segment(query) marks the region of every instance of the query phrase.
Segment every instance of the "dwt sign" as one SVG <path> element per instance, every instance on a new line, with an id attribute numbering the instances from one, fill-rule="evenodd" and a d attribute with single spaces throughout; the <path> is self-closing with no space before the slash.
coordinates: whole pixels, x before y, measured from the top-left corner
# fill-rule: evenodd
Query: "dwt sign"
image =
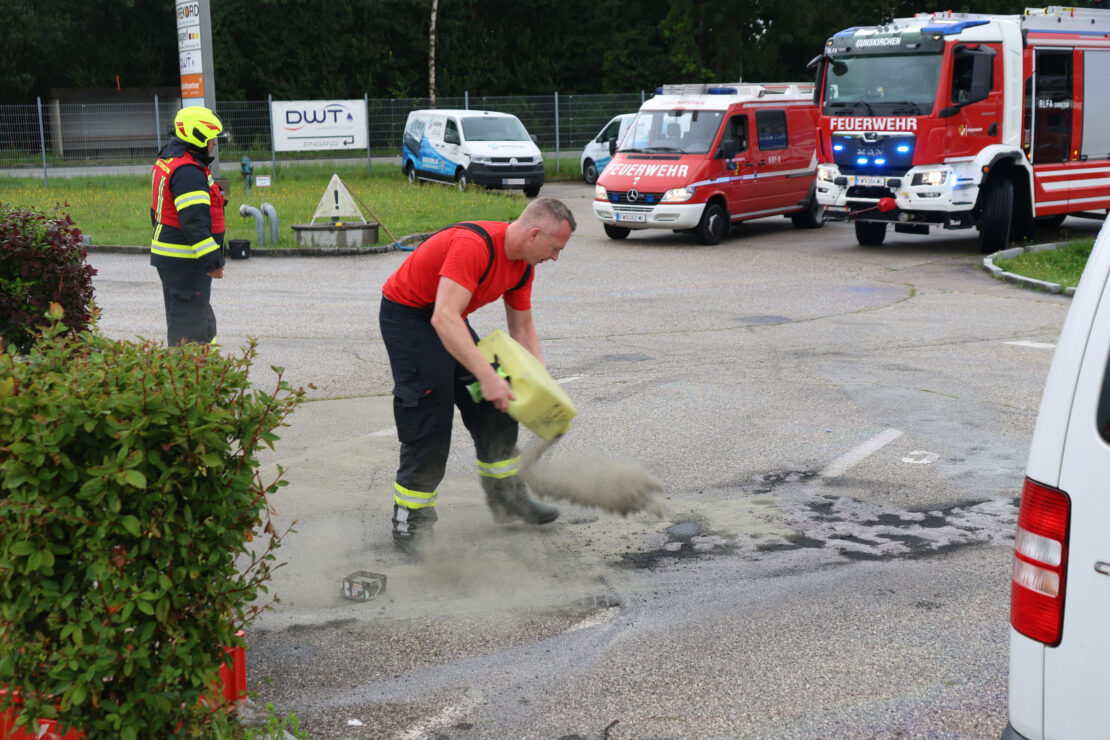
<path id="1" fill-rule="evenodd" d="M 347 100 L 343 101 L 276 101 L 272 103 L 271 118 L 273 122 L 275 149 L 281 151 L 326 150 L 337 149 L 365 149 L 367 145 L 367 122 L 365 100 Z"/>

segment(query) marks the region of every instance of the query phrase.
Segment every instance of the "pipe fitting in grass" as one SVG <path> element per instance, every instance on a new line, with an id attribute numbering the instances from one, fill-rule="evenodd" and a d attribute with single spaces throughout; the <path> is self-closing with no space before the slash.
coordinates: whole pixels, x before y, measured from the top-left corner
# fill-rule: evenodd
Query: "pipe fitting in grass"
<path id="1" fill-rule="evenodd" d="M 258 209 L 246 204 L 242 204 L 239 208 L 239 213 L 241 217 L 245 218 L 249 216 L 253 217 L 255 221 L 256 233 L 256 242 L 260 247 L 266 245 L 264 226 L 264 218 L 262 212 Z"/>
<path id="2" fill-rule="evenodd" d="M 279 219 L 276 210 L 273 205 L 267 202 L 263 202 L 260 207 L 262 212 L 268 221 L 269 225 L 271 243 L 276 247 L 279 239 Z"/>

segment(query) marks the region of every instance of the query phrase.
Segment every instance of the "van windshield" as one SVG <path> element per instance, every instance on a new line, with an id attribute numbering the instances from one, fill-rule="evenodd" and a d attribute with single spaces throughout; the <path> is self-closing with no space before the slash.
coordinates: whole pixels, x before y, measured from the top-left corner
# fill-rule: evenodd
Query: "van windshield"
<path id="1" fill-rule="evenodd" d="M 629 152 L 673 152 L 689 154 L 703 154 L 709 152 L 724 116 L 724 111 L 710 111 L 668 110 L 664 111 L 642 111 L 638 113 L 623 141 L 620 151 Z"/>
<path id="2" fill-rule="evenodd" d="M 530 141 L 530 137 L 522 124 L 515 117 L 499 116 L 500 117 L 462 118 L 463 137 L 468 141 Z"/>

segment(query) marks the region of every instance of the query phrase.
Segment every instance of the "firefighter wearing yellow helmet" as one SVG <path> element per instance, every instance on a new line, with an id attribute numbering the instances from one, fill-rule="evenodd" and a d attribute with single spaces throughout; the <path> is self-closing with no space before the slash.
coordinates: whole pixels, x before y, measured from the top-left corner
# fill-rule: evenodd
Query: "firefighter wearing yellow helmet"
<path id="1" fill-rule="evenodd" d="M 167 344 L 173 346 L 186 342 L 211 343 L 216 335 L 216 319 L 210 303 L 212 278 L 223 278 L 224 198 L 210 171 L 216 139 L 223 131 L 222 121 L 210 110 L 197 105 L 182 109 L 175 117 L 172 138 L 160 151 L 152 171 L 151 217 L 153 232 L 151 244 L 151 264 L 156 267 L 162 284 L 167 324 Z"/>

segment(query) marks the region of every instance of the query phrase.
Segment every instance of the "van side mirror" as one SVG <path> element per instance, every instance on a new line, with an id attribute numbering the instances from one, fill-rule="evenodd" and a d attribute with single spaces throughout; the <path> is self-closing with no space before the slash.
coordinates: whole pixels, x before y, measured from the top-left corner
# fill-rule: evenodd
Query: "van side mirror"
<path id="1" fill-rule="evenodd" d="M 617 148 L 617 137 L 613 137 L 608 140 L 608 149 L 610 156 L 615 155 Z"/>
<path id="2" fill-rule="evenodd" d="M 724 139 L 721 143 L 715 158 L 722 159 L 734 159 L 739 150 L 739 143 L 734 139 Z"/>
<path id="3" fill-rule="evenodd" d="M 538 145 L 538 139 L 536 135 L 534 134 L 529 134 L 530 138 L 533 142 L 534 143 Z"/>
<path id="4" fill-rule="evenodd" d="M 457 131 L 447 131 L 444 135 L 444 139 L 445 143 L 452 144 L 459 144 L 460 140 Z"/>

